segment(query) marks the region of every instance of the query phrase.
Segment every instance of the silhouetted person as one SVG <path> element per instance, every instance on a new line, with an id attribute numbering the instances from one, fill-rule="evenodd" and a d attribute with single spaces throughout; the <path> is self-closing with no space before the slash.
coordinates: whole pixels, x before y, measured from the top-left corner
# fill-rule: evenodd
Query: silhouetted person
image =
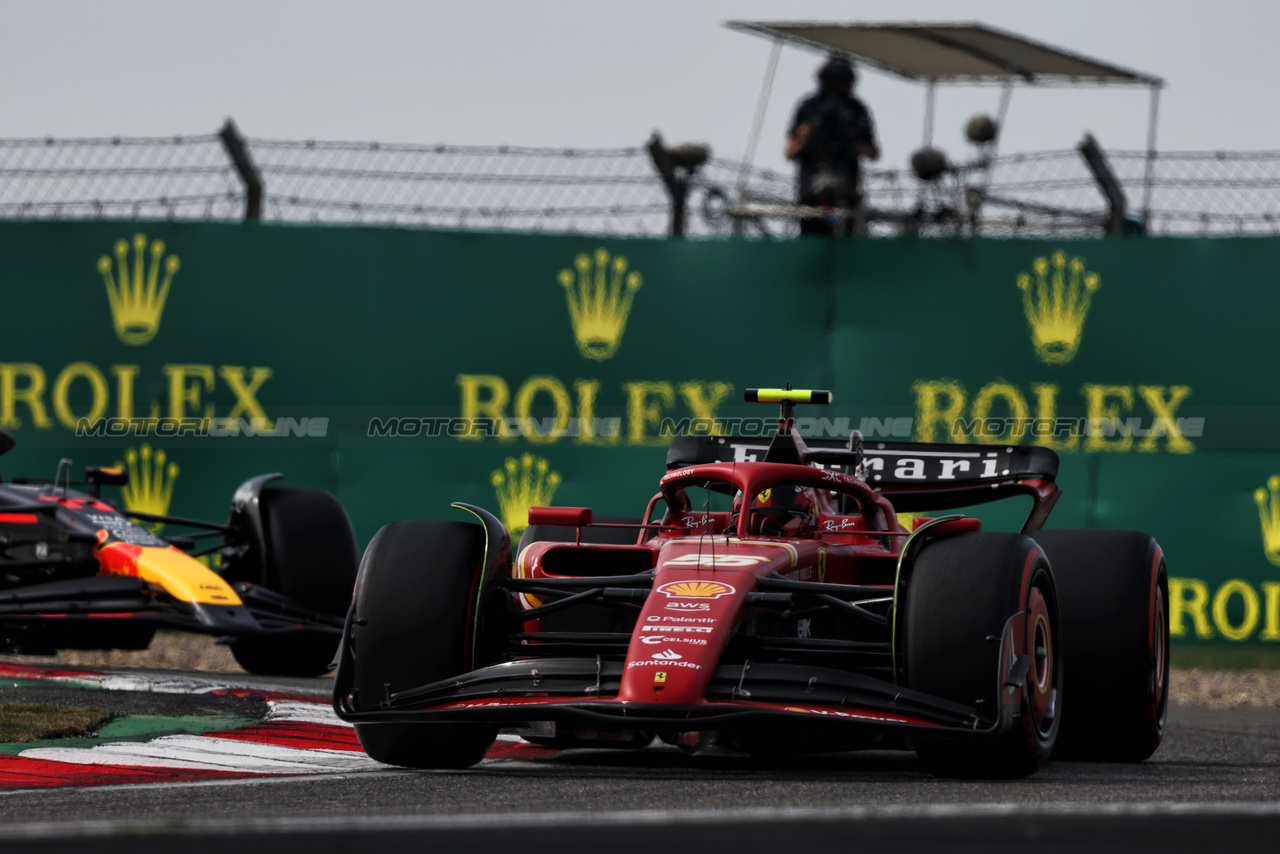
<path id="1" fill-rule="evenodd" d="M 798 163 L 798 204 L 828 208 L 857 209 L 861 203 L 859 157 L 877 160 L 880 154 L 871 114 L 862 102 L 851 94 L 856 78 L 851 61 L 833 54 L 817 73 L 819 87 L 817 92 L 803 100 L 798 106 L 790 126 L 785 152 L 787 158 Z M 853 224 L 847 220 L 839 222 L 834 217 L 815 217 L 801 219 L 801 234 L 848 234 Z"/>

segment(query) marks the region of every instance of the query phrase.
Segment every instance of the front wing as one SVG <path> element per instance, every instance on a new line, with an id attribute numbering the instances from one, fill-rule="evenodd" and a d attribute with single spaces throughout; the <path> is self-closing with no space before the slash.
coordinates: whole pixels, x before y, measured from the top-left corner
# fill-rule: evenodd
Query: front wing
<path id="1" fill-rule="evenodd" d="M 342 618 L 320 613 L 271 591 L 244 582 L 234 585 L 243 605 L 228 606 L 184 602 L 137 578 L 121 576 L 96 576 L 25 586 L 0 592 L 0 626 L 9 634 L 34 628 L 41 624 L 77 624 L 91 632 L 93 624 L 145 623 L 159 627 L 216 635 L 241 636 L 302 632 L 341 635 Z"/>
<path id="2" fill-rule="evenodd" d="M 562 658 L 517 661 L 490 666 L 457 677 L 382 697 L 373 709 L 361 710 L 349 684 L 335 684 L 335 712 L 351 723 L 434 723 L 487 722 L 506 727 L 531 728 L 540 721 L 587 728 L 692 732 L 770 726 L 811 729 L 860 729 L 864 731 L 945 738 L 990 738 L 1014 725 L 1019 706 L 1005 703 L 994 721 L 982 718 L 976 709 L 905 688 L 868 676 L 827 668 L 793 664 L 755 663 L 720 665 L 713 674 L 704 703 L 688 705 L 616 701 L 625 664 L 593 658 Z"/>

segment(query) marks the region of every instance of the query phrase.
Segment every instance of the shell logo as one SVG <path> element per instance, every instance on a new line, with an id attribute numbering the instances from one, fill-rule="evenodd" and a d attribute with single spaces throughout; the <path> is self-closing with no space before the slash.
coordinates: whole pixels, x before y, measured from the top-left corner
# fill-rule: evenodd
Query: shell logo
<path id="1" fill-rule="evenodd" d="M 662 585 L 657 589 L 669 598 L 681 598 L 716 599 L 736 592 L 735 588 L 730 585 L 716 582 L 698 581 L 676 581 Z"/>

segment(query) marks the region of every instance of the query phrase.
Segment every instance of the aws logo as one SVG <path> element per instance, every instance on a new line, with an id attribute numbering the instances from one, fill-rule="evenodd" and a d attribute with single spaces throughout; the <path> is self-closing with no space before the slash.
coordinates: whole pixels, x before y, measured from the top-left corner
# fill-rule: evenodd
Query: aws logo
<path id="1" fill-rule="evenodd" d="M 589 360 L 604 361 L 613 357 L 620 345 L 635 295 L 642 285 L 642 275 L 637 271 L 628 271 L 628 261 L 622 256 L 611 256 L 607 250 L 599 247 L 592 257 L 584 253 L 576 257 L 573 270 L 561 269 L 558 279 L 565 293 L 576 342 L 581 355 Z"/>
<path id="2" fill-rule="evenodd" d="M 528 525 L 529 508 L 535 506 L 550 506 L 556 490 L 562 481 L 561 474 L 551 469 L 549 461 L 526 452 L 519 458 L 510 457 L 505 460 L 504 466 L 491 472 L 490 480 L 495 490 L 503 523 L 513 539 L 518 541 L 520 535 Z"/>
<path id="3" fill-rule="evenodd" d="M 114 258 L 104 255 L 100 257 L 97 267 L 104 280 L 117 336 L 124 343 L 135 346 L 143 345 L 155 337 L 173 279 L 180 268 L 180 259 L 174 254 L 165 255 L 165 243 L 159 239 L 151 241 L 149 250 L 145 234 L 136 234 L 131 242 L 121 239 L 114 246 Z"/>
<path id="4" fill-rule="evenodd" d="M 1266 488 L 1258 488 L 1253 495 L 1259 512 L 1264 550 L 1267 560 L 1274 565 L 1280 567 L 1280 475 L 1273 475 L 1268 479 Z"/>
<path id="5" fill-rule="evenodd" d="M 1017 287 L 1022 291 L 1024 312 L 1030 329 L 1033 347 L 1040 360 L 1049 365 L 1065 365 L 1073 359 L 1079 348 L 1092 297 L 1101 286 L 1098 273 L 1086 271 L 1084 258 L 1077 256 L 1068 258 L 1066 251 L 1058 250 L 1048 257 L 1035 258 L 1032 265 L 1034 275 L 1022 271 L 1017 278 Z"/>
<path id="6" fill-rule="evenodd" d="M 154 450 L 145 442 L 140 449 L 130 448 L 126 450 L 124 462 L 116 461 L 116 467 L 125 469 L 129 480 L 120 490 L 126 509 L 130 511 L 162 516 L 167 515 L 172 497 L 175 482 L 179 472 L 179 466 L 168 459 L 164 449 Z M 158 535 L 165 525 L 159 522 L 138 521 L 153 534 Z"/>

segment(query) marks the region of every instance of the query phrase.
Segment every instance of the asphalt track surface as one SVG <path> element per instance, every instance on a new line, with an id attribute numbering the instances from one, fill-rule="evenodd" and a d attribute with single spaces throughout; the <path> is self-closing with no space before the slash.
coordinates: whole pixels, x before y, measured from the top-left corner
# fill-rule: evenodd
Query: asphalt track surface
<path id="1" fill-rule="evenodd" d="M 166 852 L 255 854 L 260 851 L 490 851 L 505 848 L 531 852 L 597 847 L 612 854 L 670 849 L 752 852 L 885 851 L 1218 851 L 1275 850 L 1280 834 L 1280 710 L 1219 710 L 1173 705 L 1164 743 L 1153 758 L 1142 764 L 1114 765 L 1055 762 L 1026 780 L 999 782 L 938 780 L 923 772 L 912 754 L 858 753 L 770 762 L 688 756 L 674 748 L 627 751 L 575 750 L 455 772 L 422 772 L 391 768 L 362 773 L 215 782 L 18 791 L 0 794 L 0 850 Z M 191 714 L 190 699 L 153 695 L 148 714 Z M 44 700 L 102 705 L 102 692 L 69 691 L 42 694 Z M 272 680 L 271 684 L 296 691 L 324 692 L 326 680 Z M 243 714 L 243 704 L 216 713 Z"/>

